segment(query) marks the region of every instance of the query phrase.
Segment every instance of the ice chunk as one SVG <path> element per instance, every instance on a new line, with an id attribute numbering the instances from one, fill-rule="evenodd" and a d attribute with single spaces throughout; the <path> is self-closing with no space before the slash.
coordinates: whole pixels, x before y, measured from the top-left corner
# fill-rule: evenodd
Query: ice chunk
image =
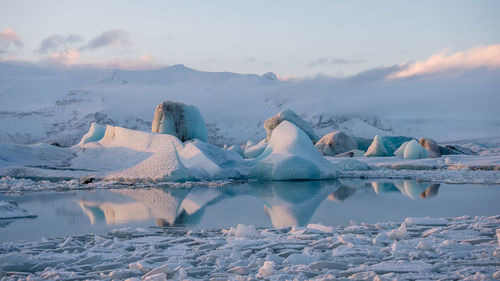
<path id="1" fill-rule="evenodd" d="M 294 111 L 288 109 L 278 113 L 278 114 L 266 120 L 264 124 L 264 127 L 267 133 L 267 140 L 271 139 L 273 131 L 279 124 L 285 120 L 290 122 L 304 131 L 314 144 L 320 139 L 315 133 L 313 129 L 310 124 L 297 115 Z"/>
<path id="2" fill-rule="evenodd" d="M 251 143 L 245 147 L 244 153 L 244 157 L 247 158 L 256 158 L 261 155 L 264 150 L 266 149 L 267 145 L 267 143 L 261 143 L 254 145 L 252 145 Z"/>
<path id="3" fill-rule="evenodd" d="M 95 142 L 100 140 L 104 137 L 106 128 L 106 126 L 101 125 L 94 122 L 92 122 L 89 131 L 83 136 L 81 140 L 78 144 L 80 146 L 90 142 Z"/>
<path id="4" fill-rule="evenodd" d="M 436 141 L 432 139 L 428 138 L 420 138 L 419 143 L 420 145 L 426 149 L 429 153 L 428 157 L 433 158 L 437 158 L 441 157 L 441 153 L 438 145 Z"/>
<path id="5" fill-rule="evenodd" d="M 355 149 L 357 149 L 357 145 L 355 139 L 351 136 L 340 131 L 335 131 L 324 136 L 315 144 L 316 148 L 325 156 L 334 156 L 338 154 L 343 153 Z"/>
<path id="6" fill-rule="evenodd" d="M 244 151 L 242 147 L 237 145 L 232 145 L 228 147 L 227 146 L 226 150 L 231 151 L 233 151 L 237 153 L 241 156 L 245 155 L 244 154 Z"/>
<path id="7" fill-rule="evenodd" d="M 17 204 L 18 203 L 8 201 L 0 200 L 0 219 L 5 219 L 26 218 L 34 218 L 38 216 L 26 210 L 20 209 Z"/>
<path id="8" fill-rule="evenodd" d="M 404 159 L 419 159 L 426 158 L 429 154 L 429 152 L 424 148 L 415 140 L 411 140 L 405 145 L 404 152 Z"/>
<path id="9" fill-rule="evenodd" d="M 396 156 L 402 158 L 404 158 L 404 153 L 405 149 L 409 142 L 409 141 L 405 142 L 394 152 L 395 157 Z"/>
<path id="10" fill-rule="evenodd" d="M 107 125 L 104 137 L 99 142 L 88 143 L 82 146 L 78 156 L 72 162 L 74 168 L 99 169 L 102 176 L 107 179 L 171 181 L 183 181 L 192 179 L 193 177 L 187 168 L 183 165 L 177 151 L 182 151 L 184 145 L 176 137 L 169 135 L 149 133 L 118 127 Z"/>
<path id="11" fill-rule="evenodd" d="M 253 225 L 247 226 L 242 224 L 238 224 L 235 233 L 235 237 L 238 237 L 243 238 L 241 237 L 250 238 L 257 237 L 259 234 Z"/>
<path id="12" fill-rule="evenodd" d="M 178 137 L 181 141 L 185 141 L 195 139 L 207 142 L 207 131 L 204 119 L 197 107 L 176 102 L 168 101 L 164 101 L 157 106 L 155 112 L 152 124 L 152 132 L 164 134 L 170 134 Z"/>
<path id="13" fill-rule="evenodd" d="M 338 170 L 336 166 L 324 158 L 317 150 L 311 142 L 308 136 L 300 129 L 289 121 L 283 121 L 274 130 L 269 143 L 265 150 L 257 159 L 250 173 L 250 177 L 259 179 L 270 180 L 316 179 L 326 179 L 338 177 Z"/>
<path id="14" fill-rule="evenodd" d="M 247 174 L 249 172 L 244 172 L 245 161 L 237 152 L 222 149 L 214 145 L 197 140 L 186 143 L 184 149 L 179 153 L 181 160 L 185 167 L 189 169 L 192 174 L 198 179 L 214 179 L 237 178 L 241 178 L 243 174 Z"/>
<path id="15" fill-rule="evenodd" d="M 272 261 L 265 261 L 262 267 L 260 267 L 258 272 L 258 276 L 268 276 L 273 275 L 275 270 L 274 269 L 275 263 Z"/>
<path id="16" fill-rule="evenodd" d="M 396 149 L 400 147 L 404 142 L 412 140 L 413 139 L 409 137 L 399 136 L 382 136 L 376 135 L 367 150 L 364 156 L 372 157 L 393 156 Z"/>

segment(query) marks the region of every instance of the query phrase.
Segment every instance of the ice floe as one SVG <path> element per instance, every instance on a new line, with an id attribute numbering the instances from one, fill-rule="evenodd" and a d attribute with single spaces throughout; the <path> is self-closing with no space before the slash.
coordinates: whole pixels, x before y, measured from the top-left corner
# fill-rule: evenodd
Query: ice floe
<path id="1" fill-rule="evenodd" d="M 236 280 L 261 278 L 275 280 L 289 279 L 316 280 L 345 278 L 351 280 L 440 280 L 444 279 L 465 280 L 490 280 L 498 277 L 498 261 L 500 250 L 496 235 L 500 225 L 500 217 L 463 217 L 444 218 L 407 218 L 404 223 L 390 222 L 333 227 L 319 226 L 257 229 L 252 226 L 240 225 L 227 230 L 188 230 L 176 227 L 160 228 L 127 228 L 114 230 L 104 235 L 85 234 L 31 241 L 16 241 L 0 243 L 0 275 L 7 280 L 97 279 L 102 280 L 124 279 L 135 280 L 180 280 L 189 279 Z M 459 233 L 470 233 L 470 235 L 456 235 Z"/>

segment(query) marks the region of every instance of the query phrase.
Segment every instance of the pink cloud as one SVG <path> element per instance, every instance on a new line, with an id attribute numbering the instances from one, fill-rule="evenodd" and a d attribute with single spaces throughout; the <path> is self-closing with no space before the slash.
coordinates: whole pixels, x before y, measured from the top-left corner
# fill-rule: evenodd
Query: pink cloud
<path id="1" fill-rule="evenodd" d="M 76 64 L 81 54 L 78 50 L 74 49 L 69 49 L 64 51 L 58 52 L 52 52 L 48 55 L 49 56 L 43 60 L 51 64 L 62 65 L 67 66 Z"/>
<path id="2" fill-rule="evenodd" d="M 0 31 L 0 54 L 8 51 L 11 45 L 13 45 L 18 48 L 21 48 L 23 45 L 22 41 L 13 29 L 5 29 L 2 31 Z"/>
<path id="3" fill-rule="evenodd" d="M 403 78 L 420 75 L 426 75 L 441 72 L 456 70 L 465 70 L 483 67 L 492 69 L 496 68 L 500 68 L 500 45 L 491 45 L 487 46 L 480 46 L 467 50 L 447 55 L 444 51 L 435 54 L 424 61 L 418 61 L 410 65 L 404 69 L 393 73 L 388 76 L 388 78 Z"/>

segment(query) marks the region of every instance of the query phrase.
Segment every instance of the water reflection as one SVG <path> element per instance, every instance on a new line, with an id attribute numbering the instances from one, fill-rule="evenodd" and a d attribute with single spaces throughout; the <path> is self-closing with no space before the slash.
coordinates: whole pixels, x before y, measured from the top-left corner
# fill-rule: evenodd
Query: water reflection
<path id="1" fill-rule="evenodd" d="M 413 200 L 424 199 L 437 195 L 440 184 L 404 180 L 368 182 L 360 179 L 344 179 L 340 181 L 301 181 L 251 182 L 234 186 L 216 187 L 201 186 L 188 189 L 176 189 L 159 186 L 151 189 L 128 189 L 110 190 L 118 196 L 108 196 L 102 199 L 80 199 L 77 203 L 93 225 L 101 223 L 110 224 L 119 224 L 150 219 L 155 219 L 157 226 L 186 225 L 198 225 L 203 218 L 208 207 L 216 205 L 225 200 L 244 195 L 259 199 L 273 226 L 277 227 L 290 226 L 302 226 L 307 225 L 319 205 L 326 199 L 340 203 L 361 190 L 372 193 L 376 196 L 381 196 L 385 193 L 399 193 Z"/>

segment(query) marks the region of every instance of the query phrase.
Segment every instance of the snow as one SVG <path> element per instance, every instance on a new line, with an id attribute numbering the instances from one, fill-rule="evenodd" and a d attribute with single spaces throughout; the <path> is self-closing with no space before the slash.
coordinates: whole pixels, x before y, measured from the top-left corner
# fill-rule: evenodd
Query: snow
<path id="1" fill-rule="evenodd" d="M 333 156 L 353 150 L 357 149 L 357 143 L 353 137 L 340 131 L 335 131 L 324 136 L 315 144 L 316 148 L 325 156 Z"/>
<path id="2" fill-rule="evenodd" d="M 33 218 L 38 216 L 26 210 L 20 209 L 15 202 L 11 202 L 2 200 L 0 200 L 0 220 L 3 219 L 7 219 L 28 218 Z"/>
<path id="3" fill-rule="evenodd" d="M 281 111 L 274 116 L 266 120 L 264 124 L 264 127 L 267 133 L 267 138 L 268 142 L 271 138 L 274 129 L 279 126 L 281 122 L 285 121 L 285 120 L 292 123 L 299 128 L 304 131 L 307 135 L 315 144 L 319 139 L 311 125 L 304 120 L 293 111 L 290 109 L 286 109 L 288 110 Z"/>
<path id="4" fill-rule="evenodd" d="M 291 280 L 298 277 L 310 280 L 323 280 L 341 277 L 351 280 L 439 280 L 448 279 L 459 280 L 492 279 L 498 276 L 499 245 L 494 234 L 500 228 L 500 217 L 473 217 L 464 216 L 444 218 L 406 218 L 422 224 L 387 222 L 349 226 L 337 226 L 326 231 L 319 231 L 313 228 L 270 228 L 256 229 L 251 226 L 232 226 L 233 233 L 229 230 L 188 230 L 177 228 L 159 228 L 139 229 L 131 228 L 117 229 L 103 235 L 83 234 L 30 241 L 13 241 L 0 243 L 0 269 L 3 277 L 9 279 L 93 279 L 106 280 L 131 278 L 128 280 L 200 279 L 204 280 L 277 279 Z M 444 224 L 425 225 L 425 223 L 440 220 L 448 222 Z M 471 236 L 456 236 L 457 232 L 471 233 Z M 234 236 L 238 227 L 244 235 Z"/>
<path id="5" fill-rule="evenodd" d="M 249 176 L 253 178 L 272 180 L 309 179 L 324 179 L 335 178 L 339 175 L 336 167 L 325 159 L 317 150 L 304 132 L 292 123 L 287 121 L 283 121 L 274 129 L 269 143 L 264 152 L 256 159 Z"/>
<path id="6" fill-rule="evenodd" d="M 164 134 L 170 134 L 176 136 L 183 142 L 188 140 L 197 139 L 206 142 L 207 140 L 207 131 L 205 121 L 198 108 L 194 106 L 176 102 L 168 101 L 164 101 L 157 106 L 154 115 L 152 125 L 152 132 Z"/>

